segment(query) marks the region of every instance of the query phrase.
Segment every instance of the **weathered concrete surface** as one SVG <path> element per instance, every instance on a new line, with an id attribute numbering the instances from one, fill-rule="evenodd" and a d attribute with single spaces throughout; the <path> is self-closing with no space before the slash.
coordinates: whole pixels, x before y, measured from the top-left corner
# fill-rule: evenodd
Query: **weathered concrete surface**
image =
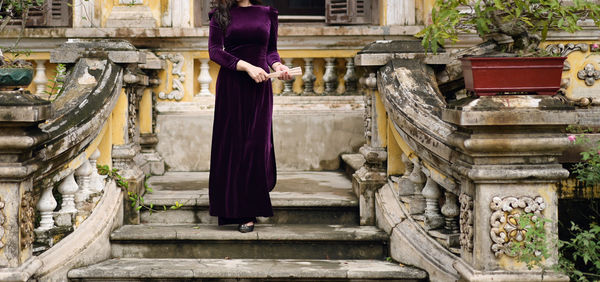
<path id="1" fill-rule="evenodd" d="M 110 248 L 109 235 L 115 228 L 119 227 L 122 221 L 122 194 L 121 190 L 113 182 L 105 187 L 103 196 L 92 213 L 76 230 L 53 247 L 37 257 L 42 263 L 42 265 L 33 276 L 40 281 L 67 281 L 67 272 L 71 269 L 99 262 L 110 258 Z"/>
<path id="2" fill-rule="evenodd" d="M 341 279 L 345 281 L 356 279 L 363 281 L 419 281 L 426 278 L 427 274 L 423 271 L 389 262 L 370 260 L 316 260 L 268 259 L 242 260 L 230 259 L 113 259 L 94 266 L 71 270 L 68 278 L 78 281 L 77 279 L 104 279 L 108 280 L 129 279 L 136 281 L 146 278 L 161 279 L 186 279 L 195 278 L 218 279 L 256 279 L 262 281 L 273 279 L 295 280 L 304 279 L 315 281 L 330 279 Z"/>
<path id="3" fill-rule="evenodd" d="M 274 102 L 273 127 L 276 161 L 279 170 L 334 170 L 340 168 L 340 154 L 354 152 L 364 143 L 363 124 L 363 96 L 342 96 L 340 97 L 275 97 Z M 170 171 L 207 171 L 209 167 L 214 98 L 210 97 L 194 103 L 159 103 L 157 107 L 159 114 L 157 118 L 157 135 L 159 139 L 156 149 L 163 158 Z"/>
<path id="4" fill-rule="evenodd" d="M 252 233 L 239 233 L 236 226 L 197 225 L 131 225 L 122 227 L 111 235 L 112 257 L 125 258 L 139 257 L 148 258 L 255 258 L 326 259 L 383 259 L 387 254 L 387 235 L 377 228 L 372 226 L 306 225 L 295 224 L 289 225 L 268 225 L 258 224 Z"/>
<path id="5" fill-rule="evenodd" d="M 259 222 L 274 224 L 358 224 L 358 203 L 351 189 L 351 182 L 340 172 L 279 172 L 277 185 L 270 194 L 275 216 L 268 218 L 259 218 Z M 155 205 L 157 212 L 142 212 L 142 223 L 168 223 L 172 224 L 189 223 L 217 223 L 217 218 L 208 215 L 208 172 L 170 172 L 162 176 L 151 177 L 148 181 L 148 186 L 152 188 L 153 193 L 147 193 L 144 197 L 146 203 Z M 169 207 L 175 205 L 175 201 L 184 206 L 176 210 L 162 211 L 162 205 Z"/>
<path id="6" fill-rule="evenodd" d="M 459 275 L 452 266 L 453 263 L 458 257 L 451 253 L 442 246 L 427 234 L 421 225 L 414 221 L 408 214 L 407 210 L 401 205 L 399 200 L 390 185 L 384 185 L 377 193 L 376 199 L 377 221 L 377 226 L 391 234 L 390 239 L 390 256 L 400 262 L 409 265 L 415 265 L 426 270 L 429 274 L 431 281 L 459 281 Z"/>

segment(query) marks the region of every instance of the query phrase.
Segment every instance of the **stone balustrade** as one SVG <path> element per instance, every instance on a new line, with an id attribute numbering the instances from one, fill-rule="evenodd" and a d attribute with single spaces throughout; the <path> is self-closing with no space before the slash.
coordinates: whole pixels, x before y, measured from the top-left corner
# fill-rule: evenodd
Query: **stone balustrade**
<path id="1" fill-rule="evenodd" d="M 35 274 L 38 269 L 44 269 L 40 276 L 59 277 L 67 272 L 57 271 L 68 262 L 48 261 L 41 263 L 37 256 L 42 252 L 57 245 L 57 241 L 78 229 L 86 219 L 92 217 L 96 206 L 114 206 L 121 202 L 125 222 L 134 223 L 139 222 L 138 210 L 122 197 L 128 198 L 127 193 L 115 192 L 115 184 L 111 184 L 110 201 L 98 202 L 104 198 L 105 178 L 98 173 L 97 165 L 115 168 L 127 183 L 130 192 L 141 194 L 144 190 L 144 174 L 164 170 L 154 148 L 157 139 L 153 134 L 154 102 L 151 88 L 157 85 L 156 72 L 164 67 L 164 63 L 152 53 L 138 50 L 126 41 L 110 40 L 71 40 L 53 52 L 50 58 L 37 54 L 32 56 L 36 67 L 35 80 L 28 90 L 0 91 L 0 134 L 0 211 L 5 215 L 0 250 L 0 279 L 21 280 Z M 68 74 L 58 96 L 50 98 L 44 95 L 49 80 L 55 76 L 48 72 L 58 63 L 67 65 Z M 111 226 L 96 226 L 104 232 L 111 229 L 112 220 L 95 216 L 94 223 L 100 219 Z M 70 254 L 69 263 L 76 262 L 83 253 Z M 117 214 L 111 211 L 104 211 L 99 214 Z M 36 214 L 41 218 L 36 227 Z M 86 240 L 94 241 L 93 233 Z"/>
<path id="2" fill-rule="evenodd" d="M 391 257 L 406 264 L 415 265 L 427 270 L 432 280 L 448 281 L 452 280 L 485 281 L 493 277 L 505 281 L 537 280 L 544 276 L 544 280 L 563 281 L 568 277 L 536 268 L 529 270 L 514 257 L 510 250 L 510 245 L 523 239 L 517 237 L 520 229 L 511 218 L 529 211 L 556 223 L 558 214 L 556 187 L 570 174 L 557 160 L 569 144 L 563 129 L 570 124 L 596 125 L 594 109 L 578 109 L 570 102 L 572 94 L 560 98 L 520 95 L 492 97 L 471 97 L 459 100 L 444 92 L 448 85 L 461 79 L 460 73 L 447 73 L 458 64 L 458 56 L 470 53 L 484 53 L 489 46 L 484 45 L 448 54 L 425 55 L 418 41 L 374 42 L 355 57 L 363 73 L 360 81 L 364 88 L 366 101 L 365 124 L 366 144 L 359 150 L 367 162 L 353 175 L 353 185 L 359 199 L 362 224 L 375 223 L 390 234 Z M 544 224 L 544 231 L 552 237 L 557 232 L 557 224 Z M 557 249 L 551 246 L 551 256 L 543 262 L 549 266 L 555 261 Z M 445 76 L 439 76 L 440 71 L 447 72 Z"/>
<path id="3" fill-rule="evenodd" d="M 307 53 L 312 57 L 286 57 L 282 56 L 282 62 L 290 68 L 301 67 L 303 74 L 288 81 L 273 80 L 274 95 L 291 96 L 325 96 L 358 95 L 358 81 L 359 75 L 354 66 L 353 51 L 332 52 L 331 56 L 322 57 L 329 54 L 325 52 L 316 51 Z M 157 88 L 159 100 L 176 101 L 191 101 L 194 97 L 198 97 L 214 95 L 219 66 L 208 59 L 204 51 L 190 57 L 179 53 L 168 53 L 161 55 L 168 64 L 167 71 L 161 74 L 161 84 Z M 294 56 L 295 51 L 287 50 L 282 54 Z M 298 56 L 306 53 L 298 51 Z"/>

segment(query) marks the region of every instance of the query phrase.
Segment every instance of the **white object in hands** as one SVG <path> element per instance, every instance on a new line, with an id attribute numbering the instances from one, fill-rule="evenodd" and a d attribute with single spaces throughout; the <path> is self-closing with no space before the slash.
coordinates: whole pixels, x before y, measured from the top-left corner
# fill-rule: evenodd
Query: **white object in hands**
<path id="1" fill-rule="evenodd" d="M 300 76 L 302 75 L 302 71 L 301 67 L 296 67 L 288 70 L 287 73 L 292 76 Z M 278 78 L 285 72 L 281 71 L 277 71 L 268 74 L 268 78 Z"/>

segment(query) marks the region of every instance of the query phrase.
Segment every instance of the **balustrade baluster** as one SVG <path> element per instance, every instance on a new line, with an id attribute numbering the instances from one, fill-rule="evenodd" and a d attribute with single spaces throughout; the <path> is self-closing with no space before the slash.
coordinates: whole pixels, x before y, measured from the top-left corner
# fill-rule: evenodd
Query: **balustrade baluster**
<path id="1" fill-rule="evenodd" d="M 36 86 L 36 90 L 35 94 L 38 95 L 43 95 L 48 81 L 46 74 L 46 69 L 45 64 L 46 60 L 36 60 L 36 72 L 33 81 Z"/>
<path id="2" fill-rule="evenodd" d="M 78 203 L 84 202 L 88 199 L 89 195 L 93 193 L 91 189 L 91 183 L 92 167 L 89 160 L 85 160 L 79 168 L 75 172 L 76 179 L 79 186 L 79 190 L 75 193 L 75 202 Z"/>
<path id="3" fill-rule="evenodd" d="M 414 194 L 414 183 L 410 182 L 409 178 L 414 168 L 414 166 L 410 159 L 405 155 L 407 154 L 402 153 L 401 157 L 401 161 L 403 162 L 405 169 L 405 170 L 401 179 L 399 183 L 399 189 L 398 194 L 401 196 L 406 196 Z"/>
<path id="4" fill-rule="evenodd" d="M 417 159 L 412 160 L 413 164 L 413 170 L 408 178 L 413 185 L 413 191 L 410 203 L 410 214 L 414 215 L 418 214 L 422 214 L 425 210 L 426 203 L 424 198 L 422 194 L 422 190 L 425 182 L 425 175 L 423 174 L 420 161 Z"/>
<path id="5" fill-rule="evenodd" d="M 441 211 L 445 218 L 445 228 L 448 232 L 453 233 L 459 233 L 460 230 L 458 222 L 458 218 L 460 210 L 457 200 L 457 196 L 450 192 L 445 191 L 445 202 L 441 209 Z"/>
<path id="6" fill-rule="evenodd" d="M 212 94 L 209 89 L 212 78 L 210 75 L 209 66 L 209 59 L 200 59 L 201 64 L 200 69 L 200 73 L 197 79 L 197 80 L 200 84 L 200 92 L 196 95 L 199 96 L 208 96 L 212 95 Z"/>
<path id="7" fill-rule="evenodd" d="M 346 64 L 346 72 L 344 76 L 345 86 L 345 95 L 356 95 L 357 93 L 357 86 L 358 78 L 356 75 L 354 64 L 354 61 L 352 57 L 348 58 L 346 58 L 347 63 Z"/>
<path id="8" fill-rule="evenodd" d="M 40 213 L 41 218 L 39 227 L 34 230 L 41 232 L 49 230 L 54 228 L 54 223 L 53 212 L 57 205 L 57 201 L 54 199 L 53 192 L 53 187 L 54 186 L 50 185 L 46 188 L 45 188 L 38 201 L 36 207 Z"/>
<path id="9" fill-rule="evenodd" d="M 316 79 L 316 77 L 313 72 L 313 59 L 311 58 L 305 58 L 305 67 L 304 74 L 302 78 L 304 84 L 304 88 L 303 95 L 310 96 L 308 95 L 313 95 L 315 94 L 314 89 L 314 83 Z"/>
<path id="10" fill-rule="evenodd" d="M 430 177 L 430 172 L 426 172 L 427 176 L 427 181 L 423 190 L 422 189 L 422 194 L 426 201 L 425 214 L 425 223 L 426 229 L 431 230 L 439 228 L 444 225 L 444 219 L 440 213 L 440 210 L 438 200 L 441 194 L 438 184 Z"/>
<path id="11" fill-rule="evenodd" d="M 290 80 L 283 81 L 283 83 L 284 87 L 282 92 L 281 95 L 294 95 L 293 90 L 293 85 L 295 78 L 293 78 Z M 282 59 L 282 62 L 285 62 L 285 64 L 289 69 L 293 68 L 293 58 L 289 58 L 285 59 Z"/>
<path id="12" fill-rule="evenodd" d="M 91 181 L 90 186 L 90 190 L 94 192 L 100 192 L 103 190 L 104 186 L 104 178 L 100 175 L 98 174 L 97 165 L 97 160 L 100 156 L 100 151 L 97 149 L 90 155 L 89 160 L 92 170 Z"/>
<path id="13" fill-rule="evenodd" d="M 62 196 L 62 204 L 59 213 L 76 213 L 77 211 L 75 207 L 75 203 L 74 200 L 75 194 L 79 188 L 74 178 L 74 173 L 70 173 L 63 181 L 59 186 L 58 189 Z"/>
<path id="14" fill-rule="evenodd" d="M 336 93 L 338 79 L 337 81 L 337 75 L 335 69 L 335 58 L 325 58 L 326 64 L 325 68 L 325 72 L 323 76 L 323 80 L 325 85 L 325 90 L 323 94 L 324 95 L 335 95 Z"/>

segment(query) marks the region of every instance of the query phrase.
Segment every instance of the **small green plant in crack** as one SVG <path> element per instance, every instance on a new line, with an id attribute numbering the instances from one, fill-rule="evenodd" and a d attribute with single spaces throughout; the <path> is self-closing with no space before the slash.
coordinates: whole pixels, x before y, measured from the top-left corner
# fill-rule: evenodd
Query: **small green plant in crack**
<path id="1" fill-rule="evenodd" d="M 523 213 L 518 218 L 518 229 L 525 231 L 521 233 L 524 235 L 521 241 L 513 241 L 510 246 L 510 254 L 518 259 L 517 260 L 526 264 L 529 270 L 538 267 L 542 269 L 542 274 L 546 267 L 542 262 L 550 257 L 550 249 L 548 243 L 546 231 L 544 225 L 551 222 L 550 220 L 531 213 Z"/>
<path id="2" fill-rule="evenodd" d="M 60 90 L 62 89 L 66 72 L 66 66 L 63 64 L 58 64 L 56 67 L 56 74 L 48 80 L 48 83 L 44 92 L 48 97 L 49 100 L 54 100 L 60 96 Z"/>
<path id="3" fill-rule="evenodd" d="M 148 210 L 150 214 L 159 210 L 155 208 L 155 205 L 151 203 L 149 204 L 146 203 L 143 196 L 129 190 L 129 184 L 126 179 L 119 174 L 116 168 L 111 169 L 106 165 L 97 165 L 98 173 L 102 175 L 106 175 L 110 179 L 114 180 L 117 186 L 128 193 L 128 197 L 131 203 L 131 207 L 136 209 L 136 211 L 140 211 L 142 209 Z M 175 200 L 175 204 L 167 208 L 167 205 L 162 205 L 162 210 L 165 211 L 168 209 L 172 209 L 173 210 L 181 208 L 184 205 Z M 153 189 L 148 186 L 147 182 L 148 176 L 144 180 L 144 189 L 146 193 L 152 193 Z"/>

